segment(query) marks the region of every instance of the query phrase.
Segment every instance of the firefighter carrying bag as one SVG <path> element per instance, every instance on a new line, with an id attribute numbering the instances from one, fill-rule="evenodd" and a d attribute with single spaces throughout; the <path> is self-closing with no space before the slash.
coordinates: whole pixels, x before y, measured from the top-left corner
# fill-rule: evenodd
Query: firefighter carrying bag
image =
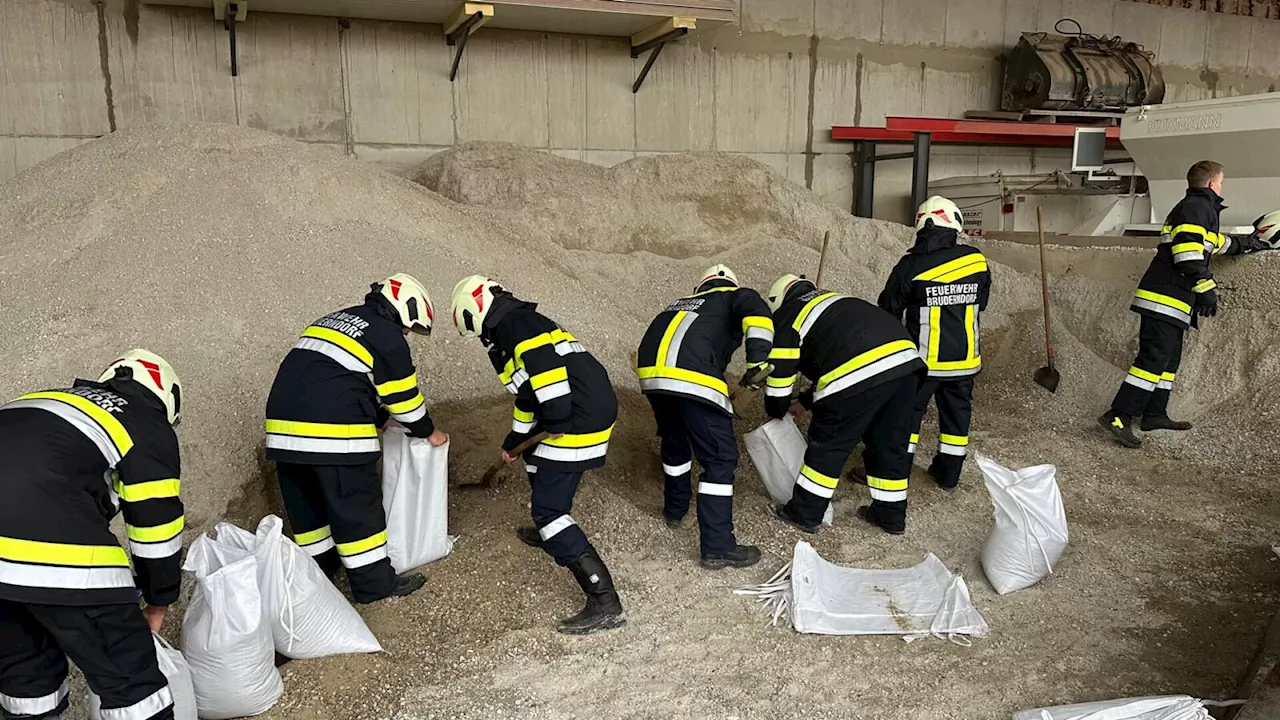
<path id="1" fill-rule="evenodd" d="M 808 446 L 790 414 L 781 419 L 772 419 L 744 436 L 744 442 L 750 457 L 763 481 L 770 496 L 777 503 L 789 503 Z M 821 523 L 831 526 L 833 518 L 833 507 L 829 503 Z"/>
<path id="2" fill-rule="evenodd" d="M 424 439 L 412 438 L 402 429 L 394 428 L 384 432 L 382 477 L 383 505 L 386 513 L 388 554 L 393 568 L 398 573 L 421 566 L 446 556 L 451 552 L 454 539 L 448 535 L 448 443 L 436 448 Z"/>
<path id="3" fill-rule="evenodd" d="M 183 654 L 157 635 L 153 635 L 159 668 L 165 677 L 173 700 L 174 720 L 198 720 L 195 692 L 193 686 L 190 668 Z M 102 720 L 100 698 L 90 691 L 89 696 L 90 720 Z"/>
<path id="4" fill-rule="evenodd" d="M 1032 586 L 1048 576 L 1065 551 L 1068 543 L 1068 531 L 1063 502 L 1055 479 L 1056 471 L 1054 465 L 1039 465 L 1015 471 L 979 454 L 977 460 L 994 507 L 995 525 L 984 546 L 981 557 L 984 571 L 995 590 L 1002 595 Z"/>

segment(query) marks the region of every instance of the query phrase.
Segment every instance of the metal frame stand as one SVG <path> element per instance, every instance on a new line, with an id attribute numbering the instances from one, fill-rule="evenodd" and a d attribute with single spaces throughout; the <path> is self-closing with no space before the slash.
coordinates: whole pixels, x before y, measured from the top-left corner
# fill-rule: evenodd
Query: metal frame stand
<path id="1" fill-rule="evenodd" d="M 461 60 L 472 28 L 484 20 L 485 16 L 484 12 L 476 12 L 471 15 L 456 28 L 446 36 L 448 46 L 456 46 L 456 50 L 453 58 L 449 76 L 451 83 L 455 80 L 459 69 Z"/>
<path id="2" fill-rule="evenodd" d="M 224 19 L 224 27 L 229 33 L 229 46 L 231 69 L 231 74 L 234 78 L 238 76 L 237 39 L 236 32 L 237 16 L 239 12 L 239 7 L 238 3 L 233 2 L 226 5 L 226 13 Z"/>
<path id="3" fill-rule="evenodd" d="M 638 92 L 666 43 L 679 39 L 688 33 L 688 29 L 681 27 L 631 49 L 631 58 L 636 58 L 645 52 L 652 50 L 640 73 L 633 84 L 632 91 L 634 95 Z"/>

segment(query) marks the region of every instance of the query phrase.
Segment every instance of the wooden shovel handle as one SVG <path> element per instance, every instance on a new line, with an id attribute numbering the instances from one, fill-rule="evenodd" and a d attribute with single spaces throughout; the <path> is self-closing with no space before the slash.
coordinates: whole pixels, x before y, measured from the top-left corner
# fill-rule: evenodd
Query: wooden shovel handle
<path id="1" fill-rule="evenodd" d="M 817 288 L 821 289 L 821 285 L 824 272 L 830 233 L 828 229 L 824 234 L 820 257 L 819 267 L 817 273 L 814 284 Z"/>
<path id="2" fill-rule="evenodd" d="M 527 451 L 545 440 L 549 437 L 549 433 L 544 431 L 534 435 L 519 444 L 508 453 L 512 457 L 518 457 Z M 500 459 L 486 471 L 481 480 L 481 485 L 488 485 L 497 474 L 505 465 Z"/>
<path id="3" fill-rule="evenodd" d="M 1049 367 L 1053 367 L 1054 351 L 1052 339 L 1050 307 L 1049 302 L 1049 291 L 1047 281 L 1046 255 L 1042 211 L 1041 207 L 1037 205 L 1037 223 L 1041 278 L 1045 327 L 1046 353 Z"/>

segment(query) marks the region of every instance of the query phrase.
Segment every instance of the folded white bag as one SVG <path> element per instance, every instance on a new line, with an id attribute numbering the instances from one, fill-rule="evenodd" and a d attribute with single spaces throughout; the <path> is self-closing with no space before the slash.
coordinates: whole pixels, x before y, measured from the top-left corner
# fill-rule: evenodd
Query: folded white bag
<path id="1" fill-rule="evenodd" d="M 1209 720 L 1211 716 L 1202 702 L 1189 696 L 1169 696 L 1133 698 L 1061 706 L 1016 712 L 1012 720 Z"/>
<path id="2" fill-rule="evenodd" d="M 384 432 L 382 480 L 383 503 L 387 521 L 387 547 L 392 566 L 398 573 L 424 565 L 446 556 L 452 551 L 453 538 L 448 535 L 448 443 L 436 448 L 424 439 L 412 438 L 402 429 L 394 428 Z"/>
<path id="3" fill-rule="evenodd" d="M 181 652 L 175 649 L 162 638 L 153 635 L 158 664 L 168 683 L 168 689 L 173 701 L 174 720 L 197 720 L 197 705 L 189 665 Z M 100 698 L 90 690 L 89 697 L 90 720 L 102 720 Z"/>
<path id="4" fill-rule="evenodd" d="M 222 523 L 216 526 L 219 540 L 253 552 L 257 561 L 258 584 L 266 619 L 271 628 L 275 650 L 292 659 L 311 659 L 339 654 L 380 652 L 382 648 L 363 620 L 338 589 L 328 579 L 315 561 L 291 540 L 283 536 L 283 522 L 278 516 L 268 515 L 261 520 L 255 535 L 233 525 Z"/>
<path id="5" fill-rule="evenodd" d="M 977 460 L 994 507 L 995 525 L 984 546 L 981 557 L 984 570 L 994 589 L 1001 595 L 1032 586 L 1049 575 L 1067 548 L 1068 530 L 1063 503 L 1055 478 L 1056 470 L 1053 465 L 1040 465 L 1013 471 L 980 454 Z"/>
<path id="6" fill-rule="evenodd" d="M 790 414 L 781 419 L 771 419 L 743 437 L 749 455 L 763 481 L 770 496 L 777 503 L 787 503 L 791 499 L 796 479 L 802 466 L 807 444 Z M 833 509 L 829 503 L 821 523 L 831 526 L 833 519 Z"/>
<path id="7" fill-rule="evenodd" d="M 196 574 L 197 584 L 184 617 L 181 637 L 184 654 L 190 668 L 198 715 L 203 720 L 221 720 L 262 714 L 277 703 L 283 692 L 281 676 L 275 666 L 275 653 L 270 626 L 265 622 L 257 580 L 257 561 L 252 553 L 202 535 L 192 543 L 183 568 Z"/>

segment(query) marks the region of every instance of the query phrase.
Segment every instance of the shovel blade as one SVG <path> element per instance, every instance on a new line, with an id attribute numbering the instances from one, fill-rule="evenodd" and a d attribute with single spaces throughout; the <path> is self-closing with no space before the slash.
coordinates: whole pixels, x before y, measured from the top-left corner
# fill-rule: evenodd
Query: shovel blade
<path id="1" fill-rule="evenodd" d="M 1047 390 L 1051 393 L 1055 393 L 1060 381 L 1060 374 L 1053 366 L 1047 366 L 1039 369 L 1035 372 L 1033 378 L 1036 383 Z"/>

